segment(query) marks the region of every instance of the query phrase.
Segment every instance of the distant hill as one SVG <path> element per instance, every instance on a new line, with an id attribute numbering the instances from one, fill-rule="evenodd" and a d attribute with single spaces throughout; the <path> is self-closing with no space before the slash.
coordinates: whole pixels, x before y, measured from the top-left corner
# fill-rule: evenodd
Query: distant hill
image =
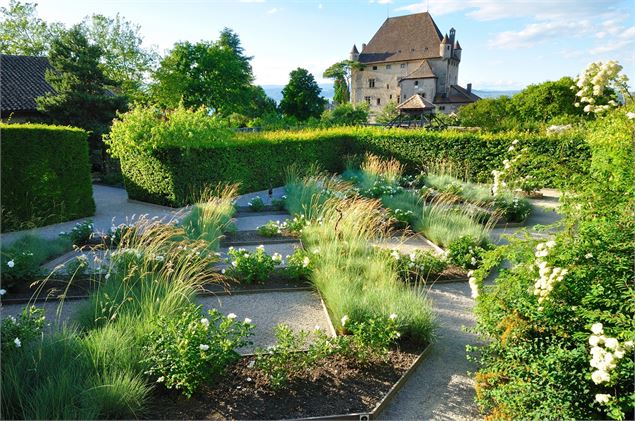
<path id="1" fill-rule="evenodd" d="M 521 91 L 519 90 L 503 90 L 499 91 L 493 90 L 476 90 L 475 88 L 474 93 L 482 98 L 496 98 L 504 95 L 511 96 Z M 267 95 L 278 103 L 282 100 L 282 90 L 285 85 L 261 85 Z M 334 95 L 333 83 L 328 83 L 326 84 L 318 84 L 322 90 L 321 95 L 330 101 Z"/>

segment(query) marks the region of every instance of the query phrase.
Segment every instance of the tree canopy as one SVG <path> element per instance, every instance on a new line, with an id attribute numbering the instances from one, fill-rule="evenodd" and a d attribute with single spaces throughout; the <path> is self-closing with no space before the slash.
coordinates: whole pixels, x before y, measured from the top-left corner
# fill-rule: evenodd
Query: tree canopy
<path id="1" fill-rule="evenodd" d="M 24 3 L 14 0 L 10 0 L 7 7 L 0 7 L 1 20 L 0 21 L 0 53 L 5 54 L 42 56 L 46 54 L 50 46 L 51 41 L 63 28 L 62 24 L 56 23 L 49 25 L 43 20 L 37 17 L 37 4 L 33 3 Z"/>
<path id="2" fill-rule="evenodd" d="M 280 103 L 280 108 L 282 112 L 289 116 L 293 116 L 302 121 L 309 119 L 310 117 L 319 118 L 324 109 L 325 99 L 320 96 L 321 90 L 311 73 L 302 68 L 298 68 L 290 73 L 290 78 L 289 82 L 282 91 L 283 97 Z"/>

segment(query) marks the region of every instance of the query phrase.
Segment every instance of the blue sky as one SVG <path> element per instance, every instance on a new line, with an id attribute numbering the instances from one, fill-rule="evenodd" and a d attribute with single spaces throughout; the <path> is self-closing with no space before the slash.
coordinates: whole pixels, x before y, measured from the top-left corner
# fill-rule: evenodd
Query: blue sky
<path id="1" fill-rule="evenodd" d="M 553 80 L 565 75 L 576 76 L 590 61 L 616 59 L 624 66 L 626 73 L 635 85 L 635 0 L 422 0 L 354 0 L 350 1 L 306 0 L 244 0 L 240 1 L 168 0 L 39 0 L 38 5 L 39 16 L 48 21 L 58 21 L 68 24 L 79 22 L 84 16 L 94 13 L 114 15 L 118 12 L 129 20 L 141 25 L 146 45 L 156 45 L 161 54 L 179 40 L 216 39 L 222 27 L 230 27 L 239 34 L 247 54 L 254 57 L 252 62 L 257 84 L 286 84 L 290 70 L 305 66 L 322 83 L 322 71 L 331 64 L 347 57 L 353 43 L 359 46 L 370 39 L 388 15 L 395 16 L 429 10 L 442 32 L 454 27 L 463 50 L 459 76 L 459 84 L 473 83 L 476 89 L 515 89 L 546 80 Z M 0 0 L 0 4 L 6 5 L 8 0 Z"/>

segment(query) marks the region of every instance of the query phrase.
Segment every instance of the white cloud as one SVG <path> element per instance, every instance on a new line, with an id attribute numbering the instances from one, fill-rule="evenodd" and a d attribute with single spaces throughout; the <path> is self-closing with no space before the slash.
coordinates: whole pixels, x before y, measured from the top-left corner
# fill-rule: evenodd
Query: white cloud
<path id="1" fill-rule="evenodd" d="M 374 3 L 382 5 L 389 4 L 390 4 L 394 1 L 392 0 L 369 0 L 370 3 Z"/>
<path id="2" fill-rule="evenodd" d="M 503 48 L 507 49 L 516 48 L 526 48 L 531 47 L 543 42 L 560 37 L 576 36 L 577 37 L 592 34 L 595 26 L 589 21 L 584 20 L 582 21 L 549 21 L 529 24 L 519 31 L 505 31 L 498 34 L 488 42 L 489 47 L 494 48 Z"/>
<path id="3" fill-rule="evenodd" d="M 269 15 L 271 15 L 275 14 L 281 10 L 275 7 L 270 9 L 265 12 Z"/>
<path id="4" fill-rule="evenodd" d="M 239 0 L 240 3 L 263 3 L 267 0 Z"/>
<path id="5" fill-rule="evenodd" d="M 321 3 L 318 4 L 318 9 L 323 9 L 323 4 Z"/>

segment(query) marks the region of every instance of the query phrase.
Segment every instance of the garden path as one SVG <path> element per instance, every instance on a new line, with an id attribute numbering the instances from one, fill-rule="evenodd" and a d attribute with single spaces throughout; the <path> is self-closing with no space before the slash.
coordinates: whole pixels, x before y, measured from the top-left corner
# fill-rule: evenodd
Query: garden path
<path id="1" fill-rule="evenodd" d="M 476 321 L 473 312 L 474 303 L 468 283 L 458 283 L 435 284 L 430 287 L 428 295 L 436 314 L 439 326 L 437 340 L 432 346 L 429 354 L 401 390 L 380 415 L 380 419 L 455 420 L 472 420 L 481 418 L 474 402 L 475 395 L 473 378 L 468 375 L 468 371 L 475 371 L 476 367 L 466 359 L 466 345 L 479 345 L 479 338 L 464 329 L 473 327 Z M 554 211 L 558 206 L 557 191 L 544 191 L 545 197 L 541 199 L 531 199 L 533 212 L 526 224 L 527 228 L 539 224 L 545 225 L 552 224 L 560 220 L 560 215 Z M 514 234 L 524 227 L 493 230 L 493 240 L 499 243 L 506 242 L 499 237 L 503 234 Z M 531 235 L 547 235 L 533 231 Z"/>

